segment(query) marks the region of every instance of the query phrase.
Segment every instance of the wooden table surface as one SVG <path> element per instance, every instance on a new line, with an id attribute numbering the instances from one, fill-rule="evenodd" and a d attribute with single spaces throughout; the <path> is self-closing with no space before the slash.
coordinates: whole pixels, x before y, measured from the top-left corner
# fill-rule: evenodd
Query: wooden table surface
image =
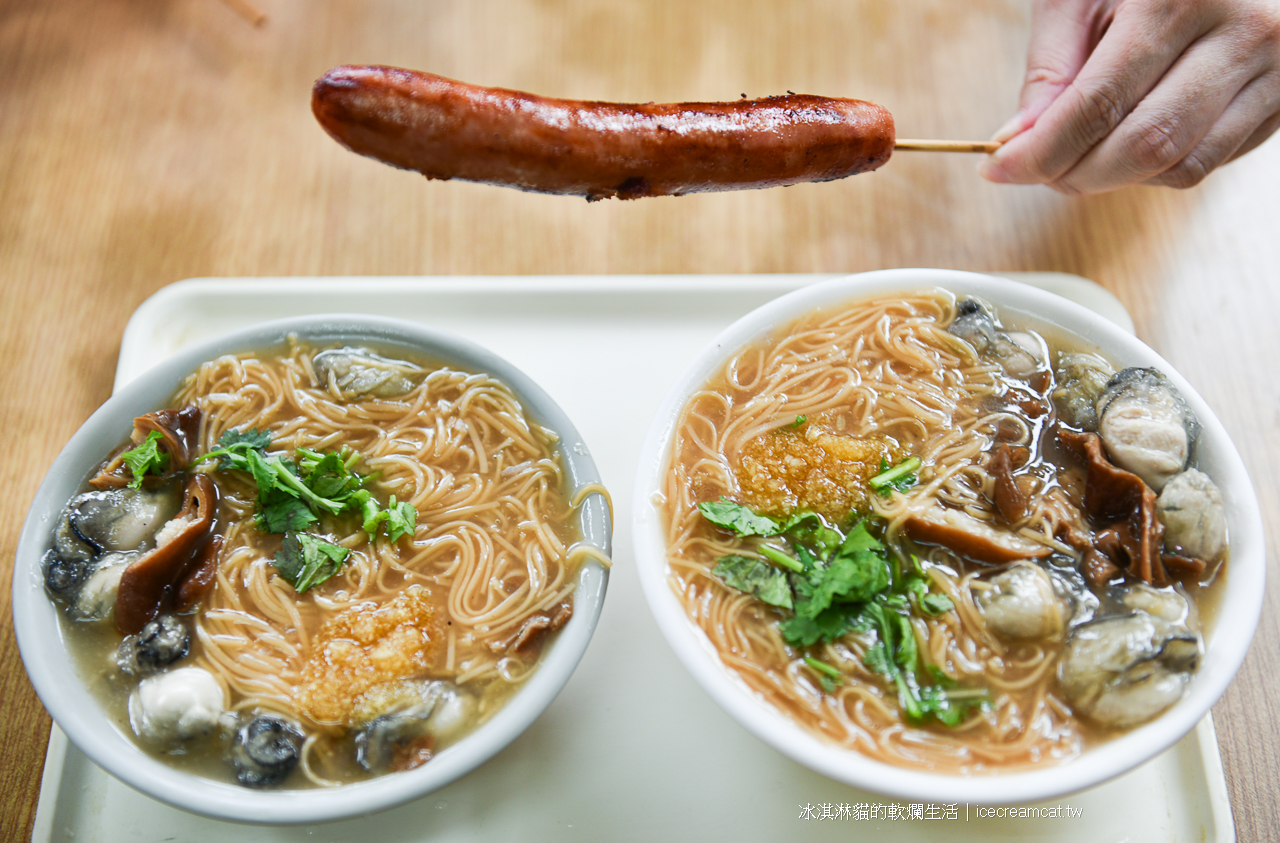
<path id="1" fill-rule="evenodd" d="M 19 527 L 45 470 L 71 434 L 110 393 L 119 339 L 133 309 L 165 285 L 192 276 L 242 276 L 851 272 L 907 265 L 988 270 L 1060 270 L 1092 278 L 1117 295 L 1135 318 L 1138 334 L 1183 373 L 1221 417 L 1248 464 L 1265 513 L 1271 573 L 1261 625 L 1245 666 L 1214 712 L 1239 840 L 1277 839 L 1280 702 L 1268 693 L 1280 664 L 1276 551 L 1280 528 L 1280 390 L 1273 376 L 1280 340 L 1280 141 L 1273 140 L 1188 192 L 1140 187 L 1093 198 L 1064 198 L 1045 188 L 993 186 L 976 177 L 977 156 L 901 153 L 880 171 L 831 184 L 672 199 L 594 202 L 422 179 L 349 154 L 320 131 L 308 109 L 312 80 L 337 63 L 380 63 L 428 69 L 453 78 L 576 98 L 634 101 L 717 100 L 794 91 L 861 97 L 888 106 L 903 137 L 986 138 L 1013 110 L 1021 77 L 1030 2 L 929 0 L 760 3 L 729 0 L 448 0 L 391 2 L 252 0 L 267 17 L 257 26 L 229 0 L 4 0 L 0 5 L 0 425 L 6 441 L 1 471 L 0 614 L 9 617 L 12 566 Z M 8 620 L 0 630 L 0 698 L 7 730 L 0 760 L 0 826 L 5 840 L 30 836 L 50 721 L 27 681 Z"/>

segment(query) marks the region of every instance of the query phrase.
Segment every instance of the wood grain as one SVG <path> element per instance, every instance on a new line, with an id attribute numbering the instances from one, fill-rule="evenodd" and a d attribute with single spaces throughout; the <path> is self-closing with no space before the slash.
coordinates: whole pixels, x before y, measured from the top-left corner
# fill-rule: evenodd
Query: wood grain
<path id="1" fill-rule="evenodd" d="M 890 108 L 904 137 L 986 138 L 1013 112 L 1022 71 L 1028 4 L 1011 0 L 884 2 L 877 0 L 813 0 L 771 4 L 708 0 L 523 0 L 253 1 L 267 19 L 257 27 L 219 0 L 7 0 L 0 10 L 0 360 L 0 427 L 7 440 L 0 472 L 2 522 L 0 612 L 8 616 L 16 533 L 45 470 L 72 432 L 109 393 L 118 342 L 131 311 L 162 286 L 190 276 L 845 272 L 913 265 L 982 270 L 1062 270 L 1095 279 L 1116 294 L 1134 315 L 1139 335 L 1169 359 L 1217 410 L 1249 464 L 1267 521 L 1269 559 L 1275 560 L 1280 526 L 1280 391 L 1271 375 L 1280 345 L 1274 322 L 1280 310 L 1280 143 L 1274 140 L 1187 192 L 1138 188 L 1086 199 L 985 183 L 974 174 L 980 156 L 900 155 L 879 171 L 839 182 L 759 192 L 596 203 L 422 179 L 347 153 L 316 127 L 308 108 L 311 82 L 332 65 L 367 62 L 415 67 L 470 81 L 572 98 L 659 101 L 730 99 L 789 91 L 866 98 Z M 1240 840 L 1277 839 L 1280 702 L 1269 690 L 1280 667 L 1280 586 L 1272 566 L 1263 621 L 1245 667 L 1215 712 Z M 9 623 L 0 632 L 0 699 L 9 729 L 0 763 L 0 823 L 8 840 L 29 837 L 49 723 L 22 670 Z"/>

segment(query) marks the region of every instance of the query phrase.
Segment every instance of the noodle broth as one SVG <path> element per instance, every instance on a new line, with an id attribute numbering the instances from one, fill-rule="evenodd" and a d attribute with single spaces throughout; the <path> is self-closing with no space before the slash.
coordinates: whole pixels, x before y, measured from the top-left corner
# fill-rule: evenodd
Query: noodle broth
<path id="1" fill-rule="evenodd" d="M 235 723 L 266 714 L 295 725 L 302 737 L 297 766 L 282 783 L 287 788 L 337 785 L 421 765 L 492 718 L 527 682 L 560 629 L 572 616 L 581 567 L 586 559 L 608 560 L 581 537 L 579 506 L 599 484 L 580 485 L 574 498 L 556 433 L 533 418 L 507 385 L 490 375 L 470 373 L 426 359 L 403 360 L 414 373 L 406 391 L 385 397 L 348 395 L 312 363 L 321 347 L 291 342 L 285 354 L 231 354 L 208 361 L 186 380 L 169 406 L 200 409 L 197 454 L 213 452 L 228 431 L 262 430 L 271 436 L 267 454 L 341 451 L 367 481 L 375 499 L 410 503 L 417 516 L 412 533 L 392 541 L 385 533 L 368 534 L 356 512 L 324 516 L 308 529 L 349 554 L 331 579 L 300 593 L 278 571 L 281 538 L 255 523 L 258 489 L 251 474 L 199 466 L 218 486 L 216 521 L 221 538 L 213 584 L 196 607 L 179 615 L 190 628 L 190 652 L 176 664 L 206 670 L 215 677 L 227 704 L 217 731 L 175 743 L 138 742 L 147 752 L 201 776 L 235 782 L 236 772 L 226 760 Z M 130 697 L 139 681 L 117 668 L 115 654 L 122 637 L 109 622 L 88 623 L 63 616 L 64 634 L 88 682 L 122 732 L 131 734 Z M 453 705 L 448 729 L 409 738 L 393 718 L 422 701 L 411 695 L 434 685 L 430 705 Z M 375 740 L 383 741 L 385 763 L 370 765 Z"/>
<path id="2" fill-rule="evenodd" d="M 724 665 L 756 696 L 816 737 L 886 764 L 944 774 L 984 774 L 1059 764 L 1126 730 L 1080 717 L 1063 697 L 1057 677 L 1068 639 L 1066 627 L 1052 634 L 1015 638 L 994 633 L 978 600 L 994 575 L 1009 566 L 985 561 L 913 534 L 912 526 L 942 510 L 1004 530 L 1049 575 L 1058 596 L 1073 613 L 1070 626 L 1126 610 L 1118 597 L 1121 579 L 1093 588 L 1080 573 L 1082 551 L 1063 540 L 1066 526 L 1087 529 L 1076 513 L 1084 497 L 1085 471 L 1055 440 L 1056 413 L 1041 399 L 1053 392 L 1053 362 L 1062 351 L 1097 351 L 1048 323 L 1018 320 L 1001 328 L 1030 332 L 1047 364 L 1018 378 L 948 330 L 957 318 L 957 296 L 934 289 L 821 308 L 731 354 L 705 384 L 691 391 L 673 423 L 668 467 L 659 490 L 670 588 Z M 887 549 L 892 584 L 918 570 L 919 589 L 950 605 L 946 612 L 924 613 L 913 596 L 909 628 L 923 668 L 908 682 L 971 693 L 981 704 L 962 709 L 953 726 L 906 712 L 901 693 L 872 652 L 885 635 L 858 625 L 826 642 L 799 645 L 782 632 L 794 612 L 727 583 L 721 561 L 755 556 L 770 539 L 745 540 L 708 519 L 698 505 L 729 500 L 780 522 L 805 511 L 844 528 L 864 517 Z M 1007 526 L 996 511 L 990 452 L 1000 443 L 1010 443 L 1030 455 L 1017 471 L 1036 492 L 1023 517 Z M 873 475 L 910 458 L 920 460 L 911 488 L 881 495 L 868 486 Z M 1177 592 L 1199 600 L 1204 584 L 1222 582 L 1218 564 L 1199 577 L 1185 577 Z"/>

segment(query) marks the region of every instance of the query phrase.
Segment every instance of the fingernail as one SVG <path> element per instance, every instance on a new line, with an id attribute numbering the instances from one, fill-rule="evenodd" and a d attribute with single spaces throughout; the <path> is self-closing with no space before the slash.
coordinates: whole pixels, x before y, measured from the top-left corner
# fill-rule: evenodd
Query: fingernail
<path id="1" fill-rule="evenodd" d="M 1007 141 L 1022 131 L 1023 127 L 1024 112 L 1020 110 L 1002 126 L 998 129 L 991 139 L 1002 143 Z"/>
<path id="2" fill-rule="evenodd" d="M 1009 184 L 1014 183 L 1007 173 L 996 161 L 993 157 L 989 157 L 980 164 L 978 171 L 979 175 L 985 179 L 992 182 L 1002 184 Z"/>

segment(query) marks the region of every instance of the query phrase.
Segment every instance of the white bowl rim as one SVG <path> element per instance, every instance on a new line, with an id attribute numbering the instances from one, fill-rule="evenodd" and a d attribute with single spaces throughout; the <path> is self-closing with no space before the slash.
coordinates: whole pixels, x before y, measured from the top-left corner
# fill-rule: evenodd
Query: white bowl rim
<path id="1" fill-rule="evenodd" d="M 133 417 L 165 406 L 181 380 L 201 363 L 223 354 L 283 347 L 291 334 L 312 342 L 370 343 L 384 349 L 404 348 L 467 371 L 492 374 L 513 390 L 532 417 L 556 431 L 570 489 L 601 482 L 599 472 L 581 435 L 551 396 L 513 364 L 471 341 L 409 321 L 379 316 L 341 313 L 290 317 L 242 328 L 185 348 L 116 391 L 73 435 L 53 463 L 34 498 L 20 537 L 13 577 L 13 620 L 24 665 L 41 701 L 70 741 L 98 766 L 135 789 L 172 806 L 220 820 L 271 825 L 315 823 L 367 815 L 399 805 L 444 787 L 490 759 L 517 737 L 551 704 L 582 658 L 598 621 L 608 582 L 608 570 L 594 559 L 582 567 L 575 593 L 575 611 L 522 688 L 482 726 L 417 769 L 333 788 L 254 790 L 177 770 L 140 749 L 127 734 L 108 721 L 100 705 L 78 676 L 73 660 L 66 658 L 58 616 L 61 611 L 45 590 L 40 563 L 58 513 L 109 449 L 126 438 Z M 590 495 L 580 509 L 581 541 L 611 553 L 610 513 L 600 495 Z"/>
<path id="2" fill-rule="evenodd" d="M 641 449 L 633 492 L 632 528 L 635 560 L 644 595 L 664 637 L 696 681 L 738 724 L 785 756 L 835 780 L 889 798 L 937 804 L 972 803 L 995 806 L 1031 803 L 1061 797 L 1105 782 L 1156 756 L 1190 732 L 1225 691 L 1244 659 L 1260 616 L 1265 575 L 1265 542 L 1258 502 L 1244 464 L 1222 425 L 1196 391 L 1172 366 L 1144 343 L 1100 315 L 1060 296 L 1006 278 L 945 269 L 902 268 L 856 274 L 820 282 L 781 296 L 728 326 L 680 375 L 657 410 Z M 1208 639 L 1205 657 L 1182 700 L 1155 720 L 1088 750 L 1070 762 L 1045 768 L 970 776 L 932 773 L 893 766 L 823 742 L 758 697 L 720 661 L 709 639 L 689 620 L 668 583 L 665 544 L 661 529 L 659 481 L 669 462 L 668 445 L 677 417 L 691 391 L 706 381 L 727 355 L 817 307 L 885 294 L 936 287 L 979 297 L 1007 311 L 1021 311 L 1076 334 L 1131 366 L 1154 366 L 1168 376 L 1190 404 L 1202 424 L 1200 462 L 1213 462 L 1212 476 L 1226 495 L 1230 512 L 1231 558 L 1220 610 Z"/>

